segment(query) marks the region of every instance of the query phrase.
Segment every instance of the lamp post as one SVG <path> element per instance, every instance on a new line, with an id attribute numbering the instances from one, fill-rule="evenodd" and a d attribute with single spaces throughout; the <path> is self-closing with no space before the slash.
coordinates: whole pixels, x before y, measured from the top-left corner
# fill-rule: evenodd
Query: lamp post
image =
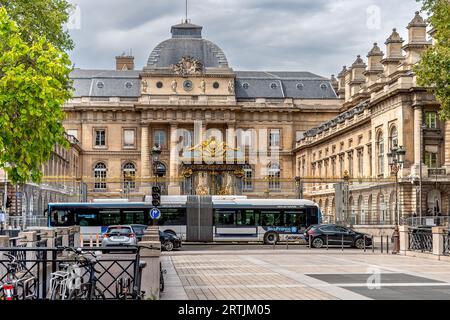
<path id="1" fill-rule="evenodd" d="M 398 173 L 402 166 L 404 162 L 406 151 L 402 145 L 398 147 L 393 147 L 387 155 L 388 157 L 388 161 L 391 170 L 391 174 L 395 174 L 395 227 L 393 235 L 394 244 L 394 248 L 392 252 L 394 254 L 399 254 L 400 244 L 399 229 L 400 215 L 398 203 Z"/>
<path id="2" fill-rule="evenodd" d="M 345 170 L 343 174 L 343 178 L 345 183 L 344 186 L 344 195 L 345 209 L 344 219 L 345 223 L 352 225 L 351 222 L 349 223 L 349 213 L 349 184 L 350 176 L 349 171 Z"/>

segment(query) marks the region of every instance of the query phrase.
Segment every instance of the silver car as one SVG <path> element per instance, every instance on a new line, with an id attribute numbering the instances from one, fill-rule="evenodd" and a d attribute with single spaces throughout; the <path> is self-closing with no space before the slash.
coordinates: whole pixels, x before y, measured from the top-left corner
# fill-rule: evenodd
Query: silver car
<path id="1" fill-rule="evenodd" d="M 134 246 L 137 244 L 137 240 L 136 235 L 131 226 L 127 225 L 118 225 L 116 226 L 112 226 L 108 227 L 107 231 L 103 235 L 102 243 L 102 247 L 111 247 L 130 246 Z"/>

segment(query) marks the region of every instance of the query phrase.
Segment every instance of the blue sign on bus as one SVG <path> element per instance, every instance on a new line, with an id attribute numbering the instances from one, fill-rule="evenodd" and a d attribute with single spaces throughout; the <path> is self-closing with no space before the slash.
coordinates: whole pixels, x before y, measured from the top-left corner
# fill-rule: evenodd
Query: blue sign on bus
<path id="1" fill-rule="evenodd" d="M 160 218 L 161 216 L 161 211 L 157 208 L 153 208 L 150 212 L 150 214 L 151 218 L 155 220 Z"/>

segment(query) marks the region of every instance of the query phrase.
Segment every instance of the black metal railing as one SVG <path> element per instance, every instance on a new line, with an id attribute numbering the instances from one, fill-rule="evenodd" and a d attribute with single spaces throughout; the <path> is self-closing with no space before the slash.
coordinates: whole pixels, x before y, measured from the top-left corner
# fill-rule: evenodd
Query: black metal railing
<path id="1" fill-rule="evenodd" d="M 53 272 L 59 271 L 59 264 L 63 262 L 66 263 L 74 263 L 76 262 L 72 255 L 64 254 L 61 248 L 35 248 L 0 248 L 0 283 L 4 281 L 6 277 L 6 268 L 9 261 L 2 253 L 10 253 L 17 257 L 17 262 L 22 266 L 21 271 L 16 274 L 17 280 L 23 280 L 31 277 L 35 279 L 36 286 L 35 299 L 47 299 L 49 280 Z M 140 256 L 138 247 L 127 248 L 125 253 L 123 248 L 108 248 L 109 255 L 102 254 L 97 257 L 98 262 L 94 268 L 100 272 L 96 274 L 97 280 L 96 287 L 98 291 L 102 293 L 107 300 L 113 300 L 117 298 L 116 285 L 117 279 L 126 278 L 130 279 L 131 284 L 131 288 L 135 288 L 134 292 L 136 299 L 141 290 L 140 276 L 140 271 L 139 264 Z M 81 272 L 82 282 L 87 283 L 89 279 L 89 267 L 81 266 Z M 102 248 L 83 248 L 83 251 L 102 251 Z M 24 251 L 25 255 L 19 257 L 18 253 Z"/>
<path id="2" fill-rule="evenodd" d="M 413 230 L 409 232 L 409 250 L 416 251 L 426 252 L 430 252 L 431 253 L 433 249 L 433 236 L 431 230 L 432 229 L 413 229 Z"/>
<path id="3" fill-rule="evenodd" d="M 63 236 L 59 236 L 55 237 L 55 247 L 61 247 L 63 243 Z"/>
<path id="4" fill-rule="evenodd" d="M 450 238 L 449 233 L 447 233 L 443 235 L 443 254 L 446 255 L 450 255 Z"/>
<path id="5" fill-rule="evenodd" d="M 68 246 L 70 247 L 74 247 L 75 241 L 75 235 L 74 233 L 70 233 L 68 237 Z"/>

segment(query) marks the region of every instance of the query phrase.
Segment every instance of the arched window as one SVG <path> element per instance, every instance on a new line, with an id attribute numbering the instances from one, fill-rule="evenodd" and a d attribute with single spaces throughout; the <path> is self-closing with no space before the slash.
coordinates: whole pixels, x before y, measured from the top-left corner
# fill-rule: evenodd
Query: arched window
<path id="1" fill-rule="evenodd" d="M 106 188 L 106 182 L 107 168 L 105 164 L 101 162 L 95 165 L 94 170 L 94 189 L 97 190 L 105 190 Z"/>
<path id="2" fill-rule="evenodd" d="M 377 150 L 377 163 L 378 175 L 383 175 L 384 173 L 384 156 L 385 151 L 384 148 L 384 144 L 383 133 L 381 132 L 379 132 L 377 136 L 376 146 Z"/>
<path id="3" fill-rule="evenodd" d="M 273 164 L 271 164 L 268 170 L 269 182 L 269 190 L 272 191 L 278 191 L 281 189 L 281 185 L 280 181 L 281 175 L 280 165 L 277 163 Z"/>
<path id="4" fill-rule="evenodd" d="M 381 192 L 378 197 L 378 206 L 377 204 L 378 214 L 377 219 L 380 223 L 384 224 L 386 216 L 386 205 L 384 196 Z"/>
<path id="5" fill-rule="evenodd" d="M 136 174 L 136 168 L 134 164 L 132 163 L 126 163 L 123 167 L 123 177 L 124 193 L 128 193 L 136 188 L 136 184 L 135 180 Z"/>
<path id="6" fill-rule="evenodd" d="M 390 137 L 390 149 L 397 148 L 398 146 L 398 131 L 395 125 L 391 128 Z"/>

